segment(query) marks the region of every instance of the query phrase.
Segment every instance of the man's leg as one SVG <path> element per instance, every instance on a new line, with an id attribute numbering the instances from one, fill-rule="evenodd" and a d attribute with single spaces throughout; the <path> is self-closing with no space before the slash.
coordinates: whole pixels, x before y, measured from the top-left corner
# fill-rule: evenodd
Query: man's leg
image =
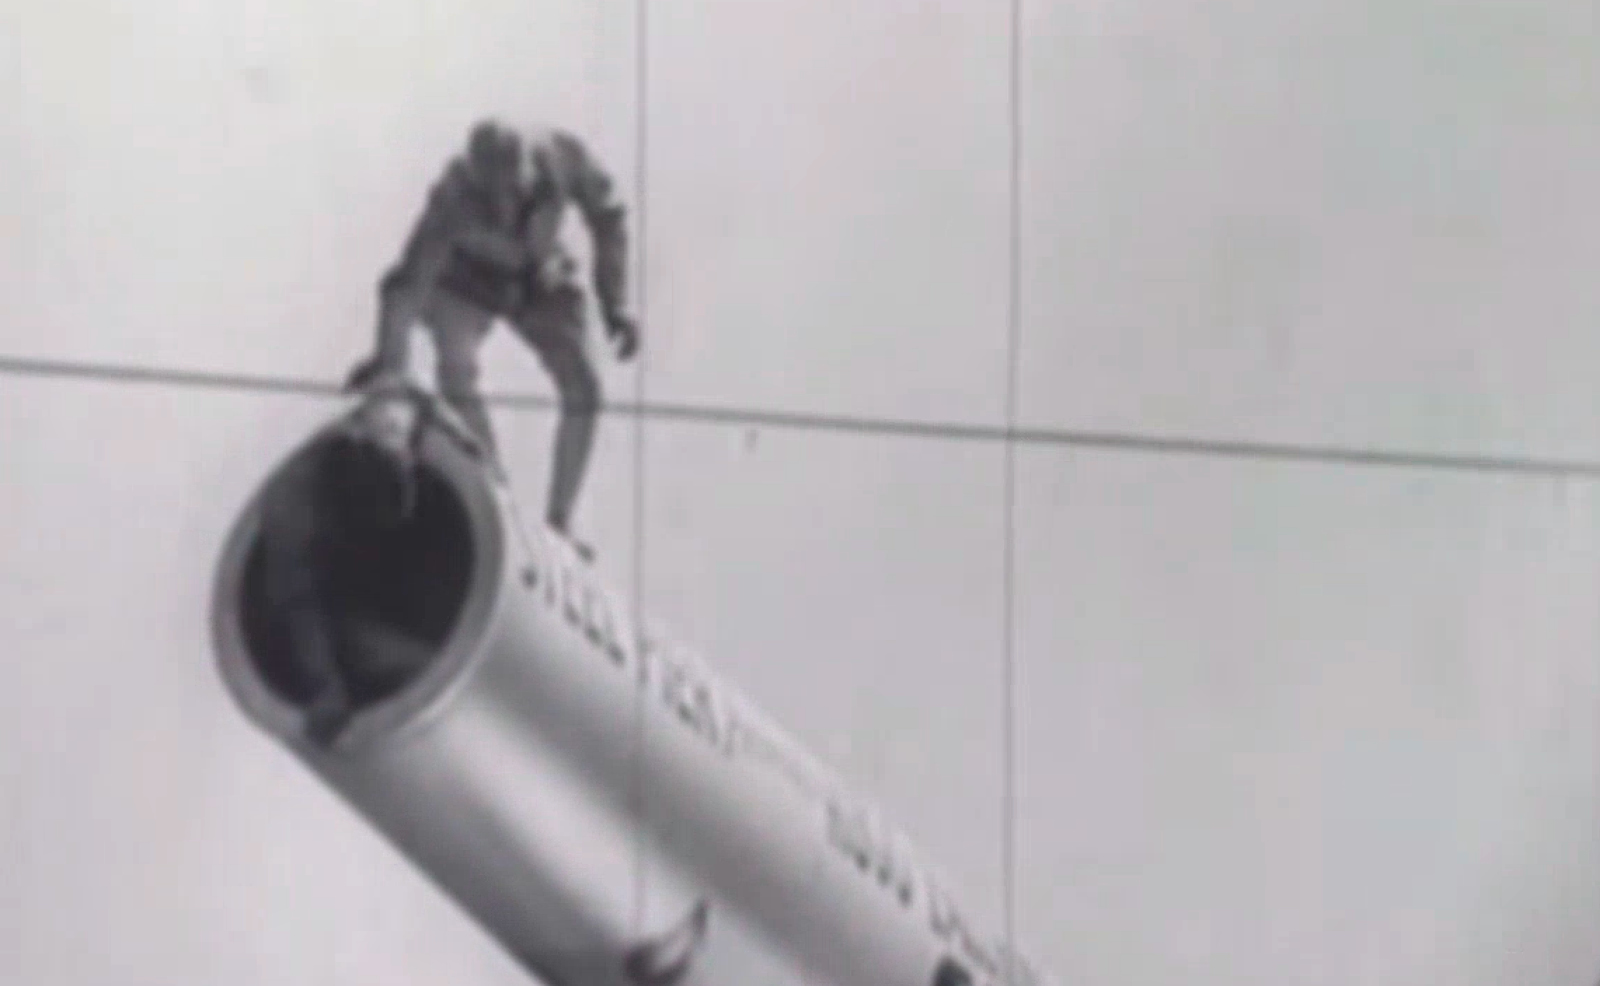
<path id="1" fill-rule="evenodd" d="M 279 485 L 267 495 L 262 517 L 263 586 L 268 608 L 280 618 L 289 657 L 310 693 L 306 708 L 308 737 L 317 743 L 330 743 L 348 722 L 352 712 L 348 688 L 338 661 L 338 642 L 333 614 L 328 611 L 328 576 L 316 544 L 316 517 L 314 463 L 304 460 L 282 476 Z"/>
<path id="2" fill-rule="evenodd" d="M 458 412 L 482 443 L 491 460 L 497 459 L 492 423 L 479 387 L 479 353 L 494 319 L 492 313 L 448 293 L 435 291 L 425 307 L 422 318 L 431 331 L 437 357 L 438 388 L 441 396 Z"/>
<path id="3" fill-rule="evenodd" d="M 378 309 L 376 341 L 373 353 L 356 364 L 349 372 L 343 385 L 347 389 L 365 388 L 379 373 L 390 372 L 404 373 L 409 369 L 410 331 L 418 318 L 421 293 L 413 266 L 403 259 L 385 273 L 378 286 Z"/>
<path id="4" fill-rule="evenodd" d="M 585 345 L 582 293 L 569 289 L 555 292 L 525 309 L 513 323 L 519 335 L 533 348 L 552 377 L 560 403 L 546 514 L 547 523 L 555 530 L 570 537 L 569 525 L 576 500 L 582 487 L 593 446 L 601 400 L 601 387 Z"/>
<path id="5" fill-rule="evenodd" d="M 289 640 L 306 670 L 316 672 L 320 680 L 314 696 L 306 707 L 306 734 L 309 739 L 321 745 L 331 744 L 349 723 L 354 713 L 350 694 L 338 663 L 338 644 L 334 622 L 319 604 L 302 602 L 288 607 L 284 615 Z"/>

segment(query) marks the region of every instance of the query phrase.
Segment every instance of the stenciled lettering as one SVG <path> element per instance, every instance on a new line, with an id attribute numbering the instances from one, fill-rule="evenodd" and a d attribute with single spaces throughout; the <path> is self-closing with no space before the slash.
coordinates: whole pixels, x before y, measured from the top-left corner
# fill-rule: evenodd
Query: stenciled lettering
<path id="1" fill-rule="evenodd" d="M 930 924 L 934 935 L 958 953 L 980 968 L 985 975 L 992 979 L 1000 974 L 999 963 L 974 932 L 970 923 L 957 907 L 947 892 L 937 882 L 929 880 L 927 884 Z"/>
<path id="2" fill-rule="evenodd" d="M 609 594 L 590 586 L 586 593 L 586 633 L 591 641 L 602 648 L 614 664 L 620 666 L 626 662 L 626 652 L 618 631 L 615 607 Z"/>
<path id="3" fill-rule="evenodd" d="M 625 640 L 613 599 L 558 559 L 545 559 L 550 563 L 539 571 L 536 582 L 546 608 L 559 614 L 564 623 L 604 651 L 616 667 L 625 668 L 632 656 L 636 687 L 656 695 L 673 717 L 717 751 L 730 758 L 743 754 L 778 772 L 805 796 L 818 798 L 819 784 L 813 776 L 760 730 L 741 723 L 733 706 L 701 671 L 699 663 L 679 645 L 669 642 L 657 631 L 646 627 L 636 638 Z"/>
<path id="4" fill-rule="evenodd" d="M 823 798 L 821 786 L 811 772 L 787 753 L 780 743 L 757 726 L 734 715 L 730 715 L 728 747 L 731 755 L 749 761 L 753 761 L 774 772 L 789 783 L 797 792 L 814 801 Z"/>
<path id="5" fill-rule="evenodd" d="M 827 829 L 829 842 L 852 862 L 858 871 L 872 879 L 882 888 L 891 892 L 902 907 L 909 907 L 913 904 L 915 883 L 908 853 L 902 851 L 901 841 L 869 811 L 858 806 L 847 808 L 836 799 L 829 799 L 827 806 Z"/>
<path id="6" fill-rule="evenodd" d="M 1004 972 L 998 955 L 1006 955 L 1015 967 L 1016 986 L 1036 986 L 1031 967 L 1004 948 L 997 952 L 985 946 L 942 886 L 918 871 L 905 840 L 865 807 L 848 802 L 798 754 L 756 722 L 744 720 L 733 701 L 720 692 L 691 654 L 649 629 L 626 641 L 619 630 L 619 612 L 611 596 L 559 561 L 546 567 L 528 566 L 530 589 L 537 589 L 547 609 L 556 612 L 571 629 L 606 654 L 613 667 L 624 668 L 632 654 L 637 687 L 655 695 L 672 717 L 722 755 L 755 761 L 785 779 L 799 794 L 826 805 L 826 842 L 856 870 L 908 909 L 916 903 L 918 886 L 923 887 L 932 934 L 972 966 L 991 984 Z"/>
<path id="7" fill-rule="evenodd" d="M 631 657 L 635 686 L 661 703 L 672 717 L 722 756 L 756 762 L 780 777 L 811 802 L 824 801 L 834 786 L 786 743 L 758 723 L 743 720 L 733 699 L 720 690 L 694 655 L 653 628 L 645 627 L 635 636 L 625 631 L 614 599 L 561 559 L 547 555 L 540 559 L 533 586 L 546 609 L 607 656 L 614 667 L 625 669 Z M 910 866 L 892 844 L 869 825 L 846 838 L 844 828 L 839 829 L 839 846 L 858 846 L 862 861 L 857 868 L 894 893 L 903 905 L 911 904 L 914 883 Z"/>
<path id="8" fill-rule="evenodd" d="M 709 685 L 694 675 L 684 662 L 669 661 L 663 663 L 661 695 L 669 709 L 675 714 L 678 720 L 686 725 L 714 747 L 721 749 L 725 730 L 718 715 Z"/>
<path id="9" fill-rule="evenodd" d="M 627 658 L 627 650 L 619 632 L 615 606 L 608 593 L 581 579 L 566 565 L 556 564 L 543 581 L 546 608 L 557 611 L 566 623 L 603 651 L 616 666 L 625 665 Z"/>

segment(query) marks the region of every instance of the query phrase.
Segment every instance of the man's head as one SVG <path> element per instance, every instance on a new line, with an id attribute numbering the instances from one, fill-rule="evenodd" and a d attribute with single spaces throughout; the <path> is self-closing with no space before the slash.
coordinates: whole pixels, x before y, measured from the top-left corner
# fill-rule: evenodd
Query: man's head
<path id="1" fill-rule="evenodd" d="M 466 163 L 475 178 L 497 199 L 513 199 L 519 191 L 522 171 L 522 141 L 516 134 L 492 120 L 483 120 L 473 126 L 468 138 Z"/>

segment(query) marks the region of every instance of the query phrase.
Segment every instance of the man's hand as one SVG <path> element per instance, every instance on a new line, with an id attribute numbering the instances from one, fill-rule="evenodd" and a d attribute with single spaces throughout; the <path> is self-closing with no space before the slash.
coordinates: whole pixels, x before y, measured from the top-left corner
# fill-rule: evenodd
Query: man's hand
<path id="1" fill-rule="evenodd" d="M 611 312 L 605 316 L 605 327 L 608 338 L 612 340 L 616 348 L 616 356 L 619 361 L 626 362 L 635 355 L 639 344 L 639 331 L 634 318 L 620 312 Z"/>
<path id="2" fill-rule="evenodd" d="M 349 393 L 359 392 L 369 386 L 384 369 L 376 356 L 369 356 L 354 365 L 348 374 L 343 385 L 344 392 Z"/>

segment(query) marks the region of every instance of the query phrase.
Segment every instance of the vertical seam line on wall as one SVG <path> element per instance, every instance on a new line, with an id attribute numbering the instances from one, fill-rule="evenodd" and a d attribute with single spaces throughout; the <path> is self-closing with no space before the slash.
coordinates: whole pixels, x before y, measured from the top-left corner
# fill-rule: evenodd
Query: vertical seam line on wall
<path id="1" fill-rule="evenodd" d="M 634 0 L 635 64 L 634 94 L 634 256 L 633 287 L 636 300 L 634 311 L 641 337 L 635 357 L 633 424 L 633 515 L 632 602 L 634 647 L 636 671 L 643 659 L 645 643 L 644 593 L 645 551 L 645 376 L 653 334 L 648 316 L 647 243 L 648 29 L 647 0 Z M 645 789 L 646 759 L 645 685 L 641 676 L 635 689 L 634 730 L 634 793 L 636 857 L 634 863 L 634 923 L 636 936 L 644 933 L 649 832 Z"/>
<path id="2" fill-rule="evenodd" d="M 1002 669 L 1002 822 L 1001 845 L 1002 889 L 1002 932 L 1007 949 L 1002 969 L 1007 986 L 1015 986 L 1017 853 L 1016 848 L 1016 755 L 1015 584 L 1016 438 L 1021 317 L 1020 300 L 1021 112 L 1022 0 L 1009 0 L 1008 100 L 1009 104 L 1008 183 L 1008 275 L 1006 305 L 1005 435 L 1003 445 Z"/>

